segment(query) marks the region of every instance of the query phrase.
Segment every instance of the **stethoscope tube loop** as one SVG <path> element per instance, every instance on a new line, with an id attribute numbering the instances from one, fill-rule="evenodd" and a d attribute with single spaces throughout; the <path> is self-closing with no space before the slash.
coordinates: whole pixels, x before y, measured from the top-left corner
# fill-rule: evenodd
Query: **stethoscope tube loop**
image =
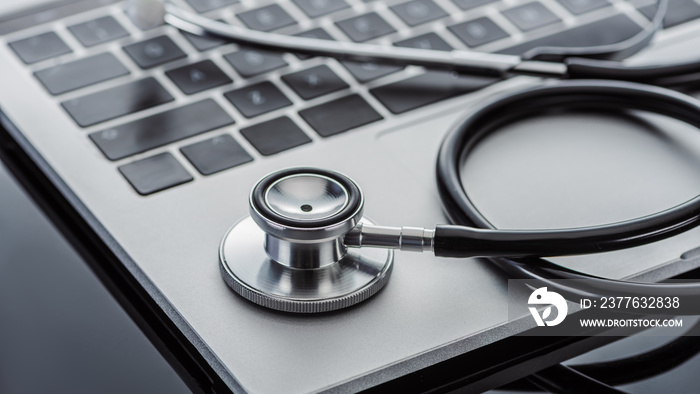
<path id="1" fill-rule="evenodd" d="M 529 51 L 521 56 L 460 50 L 444 51 L 329 40 L 285 35 L 252 30 L 209 19 L 168 3 L 164 6 L 164 20 L 171 25 L 193 34 L 214 36 L 261 49 L 286 51 L 313 56 L 324 56 L 345 60 L 391 64 L 400 66 L 413 65 L 434 69 L 454 71 L 459 73 L 498 77 L 506 77 L 512 75 L 532 75 L 544 77 L 577 79 L 586 78 L 625 80 L 649 83 L 664 83 L 661 78 L 700 73 L 700 60 L 681 62 L 675 64 L 638 67 L 626 65 L 613 59 L 623 59 L 643 49 L 661 27 L 669 0 L 658 0 L 657 10 L 651 21 L 636 34 L 621 42 L 587 47 L 540 47 Z"/>
<path id="2" fill-rule="evenodd" d="M 483 104 L 464 119 L 447 135 L 440 149 L 436 168 L 438 188 L 446 213 L 452 223 L 481 229 L 481 243 L 458 241 L 461 230 L 449 227 L 435 229 L 435 252 L 441 255 L 458 255 L 461 249 L 473 247 L 478 249 L 477 255 L 501 257 L 489 257 L 512 278 L 531 279 L 561 289 L 561 283 L 551 281 L 562 279 L 587 279 L 570 290 L 570 294 L 578 295 L 586 293 L 627 296 L 679 296 L 700 301 L 700 287 L 697 283 L 679 284 L 655 284 L 628 282 L 602 278 L 571 270 L 535 256 L 569 252 L 596 253 L 640 245 L 669 237 L 700 225 L 700 196 L 667 210 L 640 218 L 602 226 L 541 231 L 495 231 L 495 226 L 482 214 L 469 197 L 461 180 L 460 167 L 474 147 L 487 135 L 501 126 L 518 119 L 561 108 L 572 109 L 623 110 L 633 109 L 647 111 L 676 118 L 700 129 L 700 102 L 688 96 L 666 89 L 629 82 L 584 80 L 580 81 L 564 81 L 527 89 Z M 489 253 L 494 249 L 502 249 L 505 253 Z M 473 237 L 480 231 L 471 231 L 469 235 Z M 502 257 L 508 255 L 529 257 Z"/>
<path id="3" fill-rule="evenodd" d="M 458 126 L 449 133 L 443 142 L 437 160 L 437 178 L 438 188 L 445 207 L 445 212 L 453 223 L 472 225 L 479 228 L 494 228 L 492 224 L 481 214 L 464 192 L 461 181 L 459 167 L 463 160 L 486 135 L 504 125 L 521 118 L 562 108 L 571 109 L 594 109 L 607 111 L 625 109 L 634 109 L 656 113 L 678 119 L 696 127 L 700 128 L 700 102 L 688 96 L 663 88 L 628 82 L 612 81 L 581 80 L 583 81 L 563 81 L 537 86 L 499 97 L 480 106 L 460 122 Z M 668 214 L 672 214 L 678 209 L 687 210 L 689 202 L 671 210 Z"/>
<path id="4" fill-rule="evenodd" d="M 305 55 L 330 57 L 342 60 L 369 61 L 405 66 L 410 64 L 435 69 L 440 69 L 491 76 L 503 76 L 523 61 L 519 56 L 478 52 L 455 51 L 441 51 L 359 43 L 344 41 L 335 41 L 263 32 L 244 28 L 217 21 L 189 12 L 171 4 L 166 4 L 165 21 L 171 25 L 194 34 L 215 36 L 250 46 L 268 50 L 288 51 Z M 556 70 L 546 63 L 532 60 L 531 70 L 537 70 L 536 64 L 543 63 L 543 72 L 547 74 L 555 70 L 559 77 L 563 76 L 564 68 L 560 66 Z"/>

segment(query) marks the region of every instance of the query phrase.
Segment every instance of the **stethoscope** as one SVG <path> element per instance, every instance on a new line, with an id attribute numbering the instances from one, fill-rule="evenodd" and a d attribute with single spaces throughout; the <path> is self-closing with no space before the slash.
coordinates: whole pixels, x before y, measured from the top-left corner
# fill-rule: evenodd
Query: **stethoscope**
<path id="1" fill-rule="evenodd" d="M 481 139 L 507 123 L 555 108 L 598 110 L 640 110 L 668 116 L 700 128 L 700 102 L 685 95 L 654 85 L 673 85 L 700 74 L 700 59 L 667 65 L 634 67 L 608 59 L 627 56 L 644 48 L 661 25 L 668 0 L 659 0 L 657 13 L 646 28 L 622 43 L 586 48 L 540 48 L 520 56 L 458 51 L 446 52 L 304 38 L 255 31 L 215 21 L 159 1 L 134 0 L 126 10 L 134 20 L 145 25 L 165 22 L 192 33 L 217 36 L 255 47 L 356 60 L 421 66 L 465 73 L 504 77 L 521 74 L 573 79 L 512 92 L 480 105 L 447 134 L 437 160 L 437 184 L 446 212 L 453 225 L 440 225 L 433 229 L 378 226 L 363 217 L 364 196 L 359 186 L 344 174 L 315 168 L 290 168 L 270 174 L 255 184 L 249 197 L 250 216 L 239 221 L 225 235 L 220 246 L 220 269 L 227 284 L 243 297 L 265 307 L 289 312 L 312 313 L 341 309 L 368 299 L 386 284 L 392 271 L 395 249 L 426 252 L 445 257 L 488 257 L 513 278 L 535 279 L 550 284 L 564 294 L 600 294 L 624 296 L 668 296 L 700 299 L 700 284 L 656 284 L 627 282 L 596 277 L 562 267 L 540 257 L 601 253 L 659 241 L 700 225 L 700 196 L 662 212 L 623 222 L 584 228 L 526 231 L 497 230 L 480 212 L 469 197 L 460 177 L 460 164 Z M 584 278 L 574 289 L 551 280 Z"/>

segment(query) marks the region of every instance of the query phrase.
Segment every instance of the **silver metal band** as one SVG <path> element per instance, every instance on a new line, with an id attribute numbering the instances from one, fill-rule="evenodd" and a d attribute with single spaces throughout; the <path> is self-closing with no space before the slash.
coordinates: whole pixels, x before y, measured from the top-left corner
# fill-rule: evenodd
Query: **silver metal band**
<path id="1" fill-rule="evenodd" d="M 344 242 L 346 247 L 370 247 L 394 249 L 399 249 L 404 251 L 429 252 L 433 252 L 435 230 L 416 227 L 394 227 L 378 226 L 360 223 L 345 236 Z"/>

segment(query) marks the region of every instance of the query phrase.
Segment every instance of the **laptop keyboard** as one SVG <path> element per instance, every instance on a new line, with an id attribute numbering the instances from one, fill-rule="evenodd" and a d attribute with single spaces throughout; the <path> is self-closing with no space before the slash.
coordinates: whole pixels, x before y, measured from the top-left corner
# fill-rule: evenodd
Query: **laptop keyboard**
<path id="1" fill-rule="evenodd" d="M 217 38 L 200 37 L 165 26 L 145 31 L 136 29 L 112 0 L 82 0 L 58 5 L 36 14 L 25 14 L 0 21 L 0 33 L 12 33 L 8 44 L 28 69 L 103 154 L 140 194 L 148 195 L 207 176 L 309 144 L 380 121 L 385 122 L 449 98 L 473 92 L 497 82 L 492 78 L 457 75 L 418 68 L 342 61 L 244 48 Z M 255 30 L 326 39 L 365 42 L 445 51 L 459 49 L 518 54 L 539 46 L 591 46 L 621 41 L 636 33 L 654 10 L 648 6 L 636 8 L 621 0 L 544 0 L 540 1 L 456 0 L 363 1 L 357 0 L 290 0 L 268 2 L 224 0 L 186 0 L 193 10 L 207 16 Z M 700 4 L 694 0 L 671 0 L 665 26 L 671 27 L 700 17 Z M 22 29 L 45 23 L 45 29 L 27 37 Z M 90 10 L 89 17 L 81 17 L 80 10 Z"/>

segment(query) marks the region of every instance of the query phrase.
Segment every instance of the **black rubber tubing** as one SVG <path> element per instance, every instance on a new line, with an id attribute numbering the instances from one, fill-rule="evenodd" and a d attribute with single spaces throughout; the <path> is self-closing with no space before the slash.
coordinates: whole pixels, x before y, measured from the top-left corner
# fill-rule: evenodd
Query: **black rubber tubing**
<path id="1" fill-rule="evenodd" d="M 571 57 L 563 60 L 567 67 L 567 77 L 573 79 L 604 79 L 629 81 L 634 82 L 653 83 L 658 80 L 662 80 L 671 77 L 676 77 L 700 72 L 700 61 L 696 60 L 684 61 L 667 65 L 637 66 L 629 66 L 617 61 L 613 61 L 575 57 Z"/>
<path id="2" fill-rule="evenodd" d="M 570 229 L 542 231 L 506 231 L 501 235 L 469 198 L 460 177 L 460 164 L 481 139 L 499 127 L 518 119 L 557 109 L 604 110 L 621 110 L 634 109 L 666 115 L 700 128 L 700 102 L 688 96 L 662 88 L 634 83 L 617 81 L 578 80 L 556 82 L 516 92 L 489 102 L 474 111 L 449 133 L 443 142 L 437 159 L 437 183 L 445 212 L 452 223 L 462 226 L 471 226 L 472 230 L 461 230 L 448 226 L 438 226 L 435 236 L 435 251 L 437 256 L 528 256 L 519 258 L 497 257 L 490 258 L 512 279 L 535 279 L 547 283 L 554 279 L 586 279 L 584 288 L 570 289 L 571 293 L 643 296 L 682 296 L 700 302 L 700 283 L 662 284 L 627 282 L 597 277 L 568 269 L 537 256 L 611 251 L 657 241 L 690 229 L 700 224 L 700 197 L 696 197 L 684 203 L 661 212 L 640 218 L 607 225 Z M 505 247 L 501 253 L 498 249 L 507 242 L 513 242 L 513 246 Z M 471 236 L 465 240 L 456 236 L 460 232 Z M 475 246 L 477 253 L 465 249 Z"/>

